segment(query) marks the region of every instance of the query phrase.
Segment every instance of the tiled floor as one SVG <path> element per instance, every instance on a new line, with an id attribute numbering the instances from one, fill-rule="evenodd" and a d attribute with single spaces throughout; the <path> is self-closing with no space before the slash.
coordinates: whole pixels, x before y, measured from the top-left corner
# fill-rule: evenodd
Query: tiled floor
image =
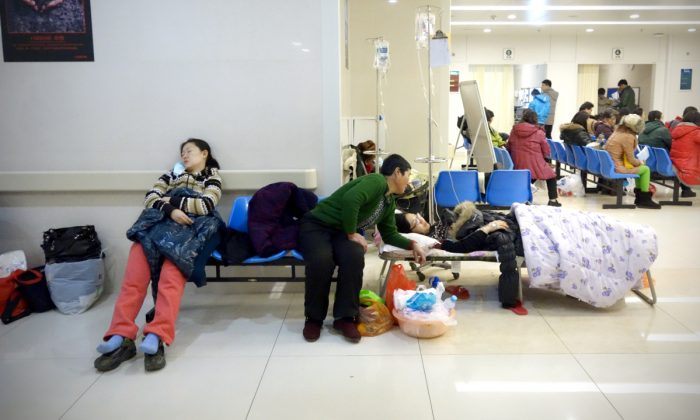
<path id="1" fill-rule="evenodd" d="M 524 290 L 529 316 L 519 317 L 499 307 L 496 297 L 497 265 L 485 263 L 463 264 L 459 283 L 471 289 L 472 299 L 458 303 L 458 325 L 439 338 L 421 341 L 403 335 L 398 329 L 353 345 L 325 328 L 319 341 L 310 345 L 300 337 L 303 323 L 303 287 L 299 284 L 215 284 L 199 290 L 188 287 L 178 323 L 177 340 L 167 351 L 168 366 L 161 372 L 145 374 L 141 355 L 111 373 L 99 374 L 92 367 L 97 342 L 109 322 L 114 296 L 108 296 L 83 315 L 65 316 L 55 312 L 34 315 L 0 328 L 0 417 L 4 420 L 27 419 L 354 419 L 660 419 L 697 419 L 700 412 L 700 261 L 696 238 L 700 237 L 700 199 L 694 199 L 694 207 L 665 207 L 661 210 L 606 210 L 608 215 L 654 226 L 658 233 L 660 255 L 653 267 L 660 303 L 651 308 L 633 295 L 604 311 L 543 290 Z M 586 198 L 561 198 L 564 207 L 596 211 L 613 197 L 590 196 Z M 376 288 L 380 263 L 374 250 L 367 255 L 366 286 Z M 546 202 L 544 192 L 536 193 L 536 202 Z M 447 280 L 447 271 L 433 271 Z"/>

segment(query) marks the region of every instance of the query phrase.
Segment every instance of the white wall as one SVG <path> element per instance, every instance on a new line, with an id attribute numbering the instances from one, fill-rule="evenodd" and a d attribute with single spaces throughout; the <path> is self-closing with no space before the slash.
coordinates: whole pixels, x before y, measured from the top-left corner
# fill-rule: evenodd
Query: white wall
<path id="1" fill-rule="evenodd" d="M 535 33 L 529 34 L 468 34 L 453 37 L 453 49 L 456 55 L 452 69 L 466 71 L 469 64 L 546 64 L 548 78 L 552 80 L 554 89 L 560 93 L 556 111 L 554 137 L 558 137 L 557 125 L 570 120 L 578 108 L 577 99 L 577 78 L 578 64 L 603 64 L 614 65 L 651 64 L 655 66 L 650 77 L 653 82 L 649 94 L 642 93 L 642 97 L 650 98 L 648 109 L 659 109 L 669 117 L 680 114 L 687 105 L 700 105 L 700 80 L 697 75 L 700 64 L 700 34 L 669 35 L 657 38 L 651 34 L 643 33 L 633 35 L 621 34 L 614 36 L 599 34 L 576 35 Z M 692 68 L 694 73 L 693 90 L 680 92 L 680 68 Z M 450 99 L 450 118 L 459 115 L 461 104 Z M 613 47 L 624 49 L 624 59 L 613 61 L 612 52 Z M 512 60 L 503 60 L 503 48 L 511 48 L 515 52 Z M 457 128 L 450 125 L 452 139 L 457 133 Z"/>
<path id="2" fill-rule="evenodd" d="M 339 119 L 340 109 L 339 2 L 323 0 L 286 1 L 270 0 L 263 2 L 210 0 L 204 8 L 198 1 L 174 0 L 167 2 L 124 0 L 117 2 L 92 2 L 95 63 L 0 63 L 0 167 L 3 171 L 132 170 L 167 170 L 178 158 L 178 143 L 190 136 L 202 137 L 211 143 L 215 155 L 224 169 L 317 169 L 320 194 L 332 192 L 340 183 Z M 110 280 L 119 282 L 128 246 L 124 233 L 142 208 L 143 194 L 114 192 L 109 194 L 33 193 L 0 193 L 0 252 L 24 248 L 31 264 L 42 264 L 41 232 L 51 227 L 94 223 L 109 254 Z M 234 194 L 227 193 L 219 207 L 227 215 Z"/>

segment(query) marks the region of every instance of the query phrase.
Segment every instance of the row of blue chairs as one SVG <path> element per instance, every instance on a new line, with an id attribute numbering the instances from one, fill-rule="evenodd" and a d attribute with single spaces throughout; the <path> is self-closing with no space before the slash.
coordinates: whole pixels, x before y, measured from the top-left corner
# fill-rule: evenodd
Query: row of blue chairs
<path id="1" fill-rule="evenodd" d="M 504 170 L 514 170 L 514 164 L 511 156 L 507 149 L 494 147 L 494 151 L 496 159 L 496 163 L 498 168 Z"/>
<path id="2" fill-rule="evenodd" d="M 588 179 L 587 173 L 594 176 L 591 182 L 597 183 L 596 177 L 612 180 L 615 186 L 616 204 L 604 204 L 602 208 L 632 208 L 636 206 L 622 204 L 623 183 L 625 178 L 638 178 L 637 174 L 623 174 L 615 172 L 614 164 L 610 155 L 604 150 L 588 147 L 572 145 L 566 145 L 562 142 L 555 141 L 547 139 L 551 149 L 550 158 L 561 164 L 565 164 L 571 168 L 572 172 L 577 169 L 580 171 L 582 180 L 585 186 Z M 692 205 L 692 202 L 684 202 L 679 200 L 680 183 L 673 170 L 672 162 L 668 153 L 665 149 L 651 147 L 649 157 L 645 163 L 654 175 L 654 180 L 668 180 L 673 182 L 673 201 L 664 201 L 660 204 L 673 205 Z"/>
<path id="3" fill-rule="evenodd" d="M 477 203 L 482 203 L 494 208 L 508 208 L 515 202 L 521 203 L 532 202 L 531 175 L 529 170 L 496 170 L 491 173 L 483 199 L 479 188 L 478 177 L 478 171 L 473 170 L 461 171 L 440 171 L 434 189 L 435 203 L 440 207 L 452 208 L 463 201 L 471 201 Z"/>

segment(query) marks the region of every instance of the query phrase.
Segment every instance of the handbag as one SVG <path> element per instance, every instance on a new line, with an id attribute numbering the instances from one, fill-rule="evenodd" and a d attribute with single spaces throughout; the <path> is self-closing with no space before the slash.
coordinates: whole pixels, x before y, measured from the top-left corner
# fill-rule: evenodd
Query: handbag
<path id="1" fill-rule="evenodd" d="M 76 226 L 64 228 L 49 229 L 43 233 L 43 241 L 41 246 L 44 251 L 45 257 L 47 263 L 73 262 L 82 260 L 99 258 L 101 251 L 101 244 L 93 225 L 88 225 L 84 226 Z"/>
<path id="2" fill-rule="evenodd" d="M 0 278 L 0 318 L 4 324 L 8 324 L 18 319 L 22 318 L 31 314 L 27 301 L 22 296 L 18 289 L 14 279 L 14 272 L 11 275 Z"/>
<path id="3" fill-rule="evenodd" d="M 25 271 L 17 270 L 13 275 L 15 282 L 20 293 L 24 298 L 33 312 L 39 313 L 48 311 L 55 308 L 55 306 L 51 298 L 46 279 L 42 268 L 27 270 Z"/>

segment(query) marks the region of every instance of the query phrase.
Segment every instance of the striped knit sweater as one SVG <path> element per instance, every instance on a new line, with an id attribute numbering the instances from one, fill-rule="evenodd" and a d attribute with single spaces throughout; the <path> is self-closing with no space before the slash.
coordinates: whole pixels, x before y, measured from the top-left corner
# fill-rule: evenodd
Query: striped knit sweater
<path id="1" fill-rule="evenodd" d="M 216 168 L 205 168 L 202 172 L 196 173 L 184 172 L 178 176 L 172 172 L 166 173 L 161 176 L 150 191 L 146 192 L 145 207 L 159 209 L 169 216 L 173 210 L 178 209 L 188 214 L 201 215 L 206 215 L 213 211 L 222 194 L 222 181 Z M 202 194 L 200 198 L 173 197 L 169 203 L 161 199 L 170 191 L 177 188 L 187 188 Z"/>

